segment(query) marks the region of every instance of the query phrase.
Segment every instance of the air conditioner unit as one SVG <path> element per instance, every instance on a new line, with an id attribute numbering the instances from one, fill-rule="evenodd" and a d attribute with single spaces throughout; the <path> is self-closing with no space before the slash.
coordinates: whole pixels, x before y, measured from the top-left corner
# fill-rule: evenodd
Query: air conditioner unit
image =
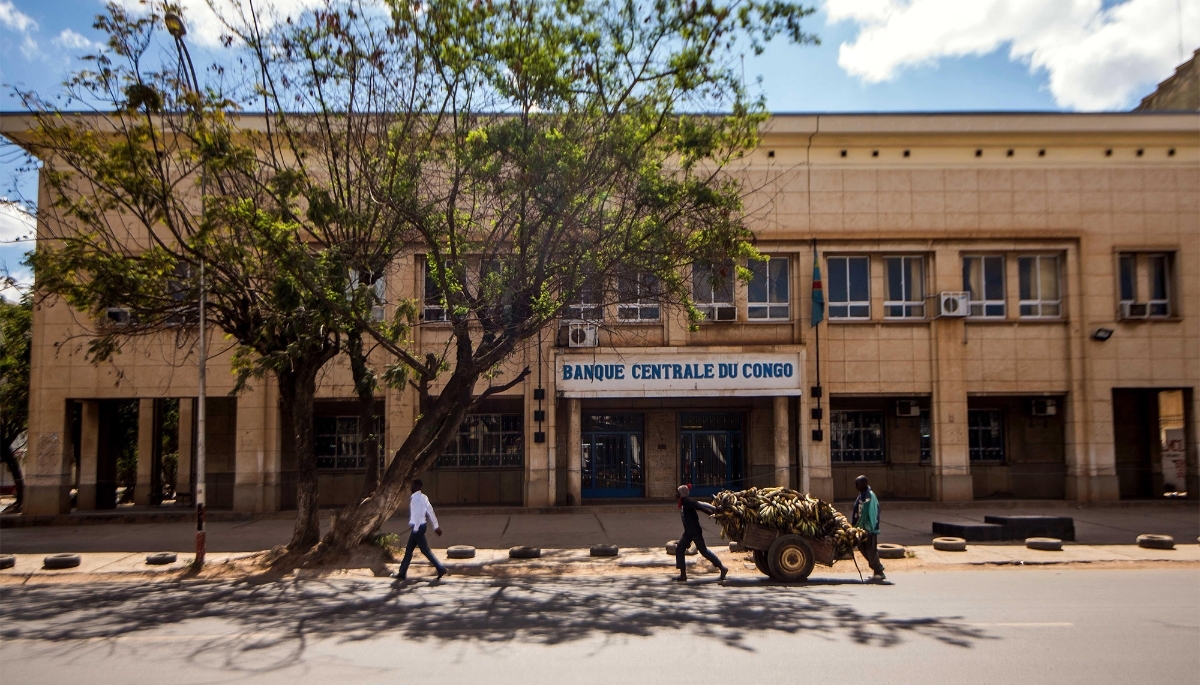
<path id="1" fill-rule="evenodd" d="M 939 299 L 939 316 L 946 317 L 965 317 L 969 315 L 969 293 L 964 291 L 948 291 L 940 293 Z"/>
<path id="2" fill-rule="evenodd" d="M 1057 400 L 1053 399 L 1034 399 L 1031 403 L 1031 415 L 1035 417 L 1042 417 L 1055 416 L 1057 413 Z"/>
<path id="3" fill-rule="evenodd" d="M 376 305 L 371 308 L 371 320 L 377 322 L 382 322 L 385 318 L 385 312 L 384 307 L 380 305 Z"/>
<path id="4" fill-rule="evenodd" d="M 129 325 L 132 321 L 130 313 L 128 309 L 117 307 L 109 307 L 106 311 L 106 323 L 111 326 L 121 327 Z"/>
<path id="5" fill-rule="evenodd" d="M 598 329 L 596 325 L 583 323 L 570 323 L 568 334 L 568 345 L 573 348 L 584 347 L 594 347 L 598 346 Z"/>
<path id="6" fill-rule="evenodd" d="M 900 417 L 919 417 L 921 410 L 919 404 L 913 400 L 898 400 L 896 403 L 896 415 Z"/>
<path id="7" fill-rule="evenodd" d="M 1149 317 L 1149 307 L 1147 303 L 1142 303 L 1126 301 L 1120 303 L 1120 317 L 1122 320 L 1133 319 L 1144 319 Z"/>

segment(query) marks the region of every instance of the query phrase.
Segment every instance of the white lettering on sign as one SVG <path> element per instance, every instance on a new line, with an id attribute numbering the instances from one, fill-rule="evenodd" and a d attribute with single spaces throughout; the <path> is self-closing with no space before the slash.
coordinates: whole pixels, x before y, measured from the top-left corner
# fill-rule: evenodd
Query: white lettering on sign
<path id="1" fill-rule="evenodd" d="M 799 395 L 802 388 L 800 354 L 644 354 L 628 353 L 584 355 L 568 354 L 559 356 L 556 362 L 556 381 L 559 394 L 565 397 L 629 397 Z"/>

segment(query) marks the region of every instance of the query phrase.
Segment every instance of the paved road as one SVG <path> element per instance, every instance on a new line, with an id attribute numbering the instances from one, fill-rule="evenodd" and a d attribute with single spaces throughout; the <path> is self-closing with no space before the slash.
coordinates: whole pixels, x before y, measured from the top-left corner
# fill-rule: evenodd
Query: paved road
<path id="1" fill-rule="evenodd" d="M 441 583 L 368 580 L 6 586 L 0 598 L 0 675 L 6 684 L 53 682 L 103 684 L 168 680 L 173 683 L 255 682 L 293 685 L 300 682 L 375 683 L 680 683 L 689 680 L 724 683 L 870 682 L 881 683 L 1068 683 L 1195 682 L 1200 669 L 1200 573 L 1196 570 L 1017 570 L 894 574 L 892 586 L 859 585 L 837 575 L 804 587 L 779 586 L 747 578 L 723 587 L 707 580 L 681 587 L 658 575 L 597 578 L 448 579 Z"/>
<path id="2" fill-rule="evenodd" d="M 582 548 L 599 543 L 616 544 L 621 547 L 655 547 L 679 536 L 681 525 L 675 511 L 658 509 L 639 512 L 559 513 L 551 514 L 460 514 L 449 508 L 438 514 L 446 535 L 436 540 L 439 545 L 469 544 L 480 548 L 505 548 L 518 545 L 532 545 L 550 548 Z M 889 509 L 884 501 L 880 541 L 911 545 L 930 545 L 932 521 L 982 521 L 986 514 L 1043 514 L 1074 517 L 1079 544 L 1132 544 L 1140 533 L 1172 534 L 1179 543 L 1195 542 L 1200 533 L 1200 509 L 1195 502 L 1177 502 L 1127 507 L 1118 506 L 943 509 Z M 139 523 L 11 528 L 0 531 L 0 553 L 15 553 L 188 551 L 194 545 L 194 523 Z M 208 523 L 208 550 L 215 552 L 248 552 L 269 549 L 290 539 L 293 522 L 287 518 L 267 518 L 249 521 Z M 385 525 L 384 532 L 406 533 L 406 518 L 396 517 Z M 704 520 L 708 543 L 721 544 L 718 528 L 711 520 Z"/>

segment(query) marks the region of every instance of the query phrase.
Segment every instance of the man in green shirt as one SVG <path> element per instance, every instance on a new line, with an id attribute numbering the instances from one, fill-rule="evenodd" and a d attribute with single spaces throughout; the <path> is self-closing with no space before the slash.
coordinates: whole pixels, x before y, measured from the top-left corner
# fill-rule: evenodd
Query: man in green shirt
<path id="1" fill-rule="evenodd" d="M 879 503 L 868 483 L 866 475 L 861 475 L 856 478 L 855 485 L 859 493 L 854 505 L 852 516 L 852 524 L 866 532 L 865 539 L 859 544 L 859 549 L 870 566 L 874 573 L 872 580 L 879 581 L 885 580 L 884 568 L 879 560 L 877 548 L 879 529 Z"/>

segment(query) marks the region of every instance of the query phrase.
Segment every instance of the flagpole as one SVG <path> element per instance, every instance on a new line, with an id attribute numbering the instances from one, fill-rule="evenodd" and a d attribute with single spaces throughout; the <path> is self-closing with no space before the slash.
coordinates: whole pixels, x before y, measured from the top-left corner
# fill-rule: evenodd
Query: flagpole
<path id="1" fill-rule="evenodd" d="M 820 338 L 819 336 L 820 326 L 819 322 L 812 327 L 814 328 L 816 368 L 817 406 L 819 411 L 822 407 L 823 393 L 821 381 L 820 346 Z M 817 249 L 817 240 L 813 237 L 812 244 L 814 256 L 814 265 L 819 265 L 819 261 Z M 817 430 L 820 431 L 822 427 L 823 412 L 819 412 L 820 418 L 817 419 Z M 824 299 L 822 294 L 822 301 L 821 305 L 824 309 Z M 813 305 L 815 308 L 816 304 L 814 301 Z"/>

